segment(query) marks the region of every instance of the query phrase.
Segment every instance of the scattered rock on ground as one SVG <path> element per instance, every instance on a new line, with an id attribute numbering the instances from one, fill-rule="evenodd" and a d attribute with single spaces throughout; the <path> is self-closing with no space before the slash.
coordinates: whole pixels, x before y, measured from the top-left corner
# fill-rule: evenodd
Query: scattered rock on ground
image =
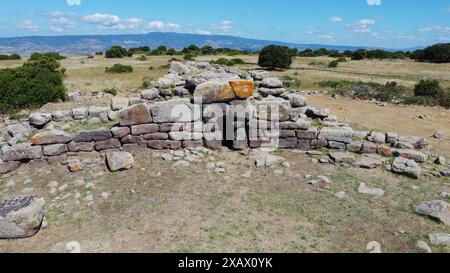
<path id="1" fill-rule="evenodd" d="M 397 157 L 394 161 L 392 165 L 392 172 L 396 174 L 405 175 L 412 178 L 417 179 L 420 177 L 421 173 L 421 169 L 419 165 L 414 161 L 406 158 L 401 157 Z"/>
<path id="2" fill-rule="evenodd" d="M 416 247 L 420 252 L 425 253 L 432 253 L 432 249 L 430 248 L 426 242 L 422 241 L 418 241 L 416 244 Z"/>
<path id="3" fill-rule="evenodd" d="M 440 233 L 433 233 L 428 235 L 430 240 L 430 243 L 435 246 L 441 246 L 450 247 L 450 234 Z"/>
<path id="4" fill-rule="evenodd" d="M 132 168 L 134 164 L 134 160 L 133 155 L 127 152 L 108 152 L 106 158 L 107 158 L 107 162 L 109 169 L 113 172 L 117 171 L 128 170 Z"/>
<path id="5" fill-rule="evenodd" d="M 382 189 L 376 188 L 371 188 L 367 187 L 365 183 L 361 183 L 358 189 L 358 191 L 359 193 L 371 195 L 376 196 L 382 196 L 384 195 L 384 191 Z"/>
<path id="6" fill-rule="evenodd" d="M 427 201 L 422 203 L 415 208 L 416 212 L 422 215 L 424 215 L 436 220 L 440 221 L 446 225 L 450 226 L 450 208 L 449 204 L 444 201 L 438 200 L 434 200 L 436 201 Z"/>

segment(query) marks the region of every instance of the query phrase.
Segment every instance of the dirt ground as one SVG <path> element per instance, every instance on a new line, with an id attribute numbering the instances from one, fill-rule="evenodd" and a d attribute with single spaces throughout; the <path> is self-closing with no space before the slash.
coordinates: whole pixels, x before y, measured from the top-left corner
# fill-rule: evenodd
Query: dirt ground
<path id="1" fill-rule="evenodd" d="M 60 163 L 24 166 L 18 172 L 0 178 L 0 195 L 1 199 L 21 193 L 25 187 L 42 196 L 47 200 L 49 226 L 30 239 L 0 241 L 0 252 L 68 252 L 67 243 L 75 241 L 80 243 L 82 252 L 365 252 L 369 241 L 379 241 L 383 252 L 416 252 L 414 245 L 418 239 L 427 241 L 426 235 L 431 232 L 450 232 L 450 228 L 414 213 L 413 207 L 422 201 L 438 199 L 441 192 L 450 190 L 450 180 L 423 178 L 417 181 L 391 174 L 381 168 L 374 170 L 365 170 L 337 167 L 333 165 L 312 163 L 310 156 L 290 151 L 277 152 L 290 163 L 289 169 L 278 165 L 273 169 L 257 169 L 251 157 L 234 152 L 215 153 L 202 163 L 196 163 L 184 168 L 173 168 L 173 162 L 164 162 L 156 152 L 150 151 L 133 152 L 137 163 L 132 170 L 109 174 L 102 159 L 97 165 L 73 175 Z M 387 193 L 381 197 L 373 197 L 358 193 L 357 188 L 362 181 L 371 187 L 379 187 Z M 325 175 L 331 180 L 331 184 L 309 185 L 305 175 Z M 206 168 L 206 162 L 220 162 L 226 164 L 226 174 L 218 174 Z M 47 183 L 53 180 L 61 185 L 67 184 L 67 188 L 52 195 Z M 339 199 L 333 195 L 341 190 L 347 193 L 347 199 Z M 93 202 L 89 206 L 84 197 L 93 194 Z M 91 186 L 75 184 L 76 179 L 82 179 Z M 436 252 L 450 252 L 448 248 L 432 248 Z M 32 184 L 22 185 L 27 178 L 32 178 Z M 5 184 L 14 180 L 15 186 L 7 188 Z M 105 192 L 111 194 L 107 200 L 100 196 Z"/>

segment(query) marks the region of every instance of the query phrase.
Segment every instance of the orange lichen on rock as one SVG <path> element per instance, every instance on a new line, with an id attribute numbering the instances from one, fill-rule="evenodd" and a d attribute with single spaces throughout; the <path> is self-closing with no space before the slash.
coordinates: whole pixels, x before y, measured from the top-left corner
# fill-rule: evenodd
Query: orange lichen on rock
<path id="1" fill-rule="evenodd" d="M 231 81 L 229 82 L 232 90 L 237 97 L 241 99 L 244 99 L 252 96 L 254 93 L 255 86 L 253 81 L 248 81 L 242 80 L 244 81 Z"/>
<path id="2" fill-rule="evenodd" d="M 230 85 L 223 85 L 218 95 L 219 100 L 222 101 L 228 101 L 232 100 L 236 98 L 235 92 L 234 91 Z"/>

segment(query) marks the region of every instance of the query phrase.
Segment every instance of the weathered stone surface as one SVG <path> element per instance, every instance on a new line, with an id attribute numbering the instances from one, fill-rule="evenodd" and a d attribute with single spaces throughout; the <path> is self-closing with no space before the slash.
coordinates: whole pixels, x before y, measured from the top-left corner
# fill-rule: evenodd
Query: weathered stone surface
<path id="1" fill-rule="evenodd" d="M 110 103 L 111 109 L 114 111 L 121 110 L 128 107 L 129 106 L 129 102 L 128 98 L 118 97 L 112 97 Z"/>
<path id="2" fill-rule="evenodd" d="M 429 145 L 426 139 L 421 137 L 413 136 L 401 136 L 398 138 L 398 142 L 408 143 L 412 144 L 415 148 L 420 149 L 427 147 Z"/>
<path id="3" fill-rule="evenodd" d="M 274 121 L 279 121 L 281 122 L 290 120 L 290 115 L 292 108 L 289 102 L 283 99 L 279 98 L 272 97 L 268 97 L 255 102 L 255 116 L 261 120 Z"/>
<path id="4" fill-rule="evenodd" d="M 280 130 L 279 134 L 280 138 L 291 138 L 296 137 L 296 131 L 294 130 Z"/>
<path id="5" fill-rule="evenodd" d="M 121 141 L 124 145 L 125 144 L 140 143 L 143 143 L 144 141 L 142 137 L 130 135 L 128 135 L 121 139 Z"/>
<path id="6" fill-rule="evenodd" d="M 346 148 L 346 144 L 341 142 L 329 141 L 328 142 L 328 146 L 330 149 L 334 149 L 345 150 Z"/>
<path id="7" fill-rule="evenodd" d="M 72 110 L 74 120 L 82 120 L 87 118 L 88 116 L 88 110 L 85 108 L 76 108 Z"/>
<path id="8" fill-rule="evenodd" d="M 308 111 L 307 109 L 306 114 L 309 117 L 314 118 L 318 118 L 322 119 L 327 117 L 331 114 L 330 113 L 329 109 L 325 108 L 308 107 Z"/>
<path id="9" fill-rule="evenodd" d="M 79 92 L 69 92 L 68 95 L 69 101 L 74 102 L 78 102 L 82 101 L 81 93 Z"/>
<path id="10" fill-rule="evenodd" d="M 362 146 L 361 153 L 368 154 L 374 154 L 378 152 L 379 145 L 375 143 L 365 141 Z"/>
<path id="11" fill-rule="evenodd" d="M 7 162 L 10 161 L 17 161 L 37 159 L 42 157 L 42 147 L 40 146 L 33 146 L 32 147 L 30 143 L 22 143 L 11 146 L 3 146 L 1 150 L 2 152 L 2 159 Z"/>
<path id="12" fill-rule="evenodd" d="M 142 124 L 147 124 L 152 122 L 152 118 L 148 106 L 145 104 L 138 104 L 130 107 L 119 112 L 118 115 L 118 119 L 121 126 L 126 126 Z"/>
<path id="13" fill-rule="evenodd" d="M 142 125 L 137 125 L 131 126 L 131 134 L 134 135 L 141 135 L 145 134 L 154 133 L 158 132 L 158 125 L 156 124 L 140 124 Z"/>
<path id="14" fill-rule="evenodd" d="M 320 149 L 328 146 L 328 141 L 324 140 L 317 139 L 313 139 L 312 141 L 311 139 L 311 147 L 315 148 L 316 149 Z"/>
<path id="15" fill-rule="evenodd" d="M 84 166 L 79 159 L 73 159 L 68 162 L 68 167 L 69 171 L 74 173 L 83 170 Z"/>
<path id="16" fill-rule="evenodd" d="M 307 101 L 305 97 L 297 94 L 290 94 L 286 97 L 288 98 L 290 102 L 292 107 L 296 108 L 303 107 L 307 106 Z"/>
<path id="17" fill-rule="evenodd" d="M 399 174 L 408 176 L 412 178 L 418 179 L 420 177 L 421 173 L 421 169 L 419 165 L 414 161 L 406 158 L 401 157 L 397 157 L 394 161 L 392 165 L 392 172 L 396 174 Z"/>
<path id="18" fill-rule="evenodd" d="M 183 141 L 182 143 L 184 148 L 188 148 L 203 147 L 204 145 L 203 140 L 200 140 L 196 141 Z"/>
<path id="19" fill-rule="evenodd" d="M 261 70 L 254 70 L 249 72 L 252 78 L 256 81 L 261 81 L 265 79 L 270 77 L 270 72 Z"/>
<path id="20" fill-rule="evenodd" d="M 283 87 L 283 83 L 278 78 L 272 77 L 268 77 L 263 79 L 260 84 L 260 87 L 273 88 L 271 89 L 277 88 L 281 88 Z"/>
<path id="21" fill-rule="evenodd" d="M 438 139 L 442 139 L 445 135 L 444 131 L 440 130 L 439 130 L 437 131 L 433 134 L 434 139 L 435 138 Z"/>
<path id="22" fill-rule="evenodd" d="M 169 132 L 169 135 L 170 139 L 178 141 L 187 140 L 199 140 L 203 139 L 203 133 L 195 132 L 188 132 L 182 131 L 180 132 Z"/>
<path id="23" fill-rule="evenodd" d="M 94 142 L 71 142 L 68 144 L 68 148 L 70 152 L 90 152 L 94 151 Z"/>
<path id="24" fill-rule="evenodd" d="M 101 117 L 99 116 L 103 113 L 107 113 L 110 109 L 107 107 L 91 106 L 88 111 L 89 112 L 89 116 L 94 117 Z"/>
<path id="25" fill-rule="evenodd" d="M 333 162 L 337 164 L 342 163 L 354 161 L 355 159 L 353 155 L 353 154 L 346 152 L 331 152 L 329 155 Z"/>
<path id="26" fill-rule="evenodd" d="M 27 238 L 36 234 L 40 229 L 44 216 L 44 207 L 45 203 L 44 199 L 36 196 L 22 196 L 0 202 L 0 239 L 10 239 Z"/>
<path id="27" fill-rule="evenodd" d="M 52 118 L 52 114 L 50 113 L 31 113 L 29 116 L 29 121 L 32 126 L 41 127 L 45 125 L 50 122 Z"/>
<path id="28" fill-rule="evenodd" d="M 63 144 L 68 143 L 72 140 L 72 136 L 66 132 L 65 131 L 57 130 L 49 130 L 51 131 L 46 131 L 38 133 L 32 137 L 31 142 L 35 145 L 39 145 L 58 144 Z"/>
<path id="29" fill-rule="evenodd" d="M 391 144 L 395 143 L 398 139 L 398 134 L 390 132 L 389 132 L 387 133 L 386 134 L 386 142 L 390 144 Z"/>
<path id="30" fill-rule="evenodd" d="M 417 206 L 415 210 L 418 214 L 424 215 L 441 222 L 448 226 L 450 226 L 450 205 L 447 203 L 443 201 L 439 200 L 434 200 L 436 201 L 430 201 L 424 202 Z"/>
<path id="31" fill-rule="evenodd" d="M 43 154 L 46 156 L 57 156 L 67 152 L 68 150 L 68 148 L 66 144 L 54 144 L 52 145 L 44 146 L 43 150 Z"/>
<path id="32" fill-rule="evenodd" d="M 168 133 L 151 133 L 149 134 L 145 134 L 143 137 L 143 139 L 148 140 L 168 140 L 169 138 L 169 137 Z"/>
<path id="33" fill-rule="evenodd" d="M 446 163 L 446 158 L 443 156 L 438 156 L 440 157 L 436 158 L 435 163 L 439 165 L 445 165 Z"/>
<path id="34" fill-rule="evenodd" d="M 150 100 L 154 100 L 159 98 L 160 97 L 160 93 L 159 90 L 155 89 L 152 89 L 148 90 L 143 90 L 141 93 L 141 98 L 143 99 Z"/>
<path id="35" fill-rule="evenodd" d="M 109 169 L 113 172 L 117 171 L 128 170 L 132 168 L 134 164 L 134 160 L 133 155 L 127 152 L 108 152 L 106 156 L 107 162 Z"/>
<path id="36" fill-rule="evenodd" d="M 56 110 L 58 111 L 54 111 L 52 114 L 53 119 L 57 121 L 62 121 L 67 119 L 71 119 L 73 115 L 72 112 L 72 110 Z"/>
<path id="37" fill-rule="evenodd" d="M 297 130 L 296 132 L 297 138 L 302 139 L 306 139 L 310 140 L 315 139 L 318 137 L 318 133 L 319 133 L 317 128 L 309 128 L 306 130 Z"/>
<path id="38" fill-rule="evenodd" d="M 14 138 L 21 139 L 26 138 L 30 135 L 32 130 L 30 126 L 26 123 L 18 123 L 20 124 L 15 124 L 9 125 L 6 127 L 7 133 L 12 137 L 16 137 Z"/>
<path id="39" fill-rule="evenodd" d="M 361 142 L 356 142 L 358 141 L 354 142 L 353 142 L 347 145 L 347 146 L 348 151 L 355 153 L 361 153 L 362 151 L 363 143 Z"/>
<path id="40" fill-rule="evenodd" d="M 176 150 L 182 148 L 182 143 L 181 141 L 165 140 L 149 140 L 147 144 L 149 148 L 159 150 L 169 149 Z"/>
<path id="41" fill-rule="evenodd" d="M 186 97 L 190 95 L 190 94 L 189 90 L 181 86 L 178 86 L 180 87 L 176 87 L 173 91 L 173 94 L 176 96 L 182 97 Z"/>
<path id="42" fill-rule="evenodd" d="M 279 139 L 279 148 L 284 149 L 292 149 L 296 148 L 298 143 L 298 139 L 296 138 L 288 138 L 286 139 Z"/>
<path id="43" fill-rule="evenodd" d="M 422 241 L 418 241 L 415 246 L 416 246 L 417 249 L 422 253 L 432 253 L 432 249 L 430 248 L 426 242 Z"/>
<path id="44" fill-rule="evenodd" d="M 254 93 L 255 85 L 253 81 L 241 80 L 237 81 L 230 81 L 229 83 L 233 92 L 238 99 L 245 99 L 251 97 Z"/>
<path id="45" fill-rule="evenodd" d="M 191 103 L 189 99 L 175 99 L 168 101 L 162 102 L 158 102 L 150 106 L 153 119 L 154 123 L 181 123 L 192 122 L 201 120 L 201 110 L 199 106 Z"/>
<path id="46" fill-rule="evenodd" d="M 377 188 L 373 188 L 367 187 L 365 183 L 361 183 L 358 189 L 358 192 L 364 194 L 376 196 L 382 196 L 384 195 L 384 191 L 381 189 Z"/>
<path id="47" fill-rule="evenodd" d="M 280 129 L 285 130 L 307 130 L 311 125 L 311 121 L 299 118 L 296 122 L 289 121 L 281 122 L 279 125 Z"/>
<path id="48" fill-rule="evenodd" d="M 110 149 L 119 148 L 121 147 L 121 143 L 118 139 L 112 138 L 112 139 L 101 141 L 96 142 L 94 147 L 96 148 L 94 149 L 98 151 Z"/>
<path id="49" fill-rule="evenodd" d="M 352 142 L 352 131 L 342 128 L 325 127 L 321 129 L 319 134 L 318 139 L 323 139 L 329 141 L 334 141 L 349 144 Z"/>
<path id="50" fill-rule="evenodd" d="M 450 247 L 450 234 L 440 233 L 432 233 L 428 235 L 431 244 L 435 246 L 439 246 Z"/>
<path id="51" fill-rule="evenodd" d="M 381 165 L 381 161 L 377 159 L 370 157 L 363 157 L 359 159 L 358 159 L 355 164 L 358 167 L 368 169 L 372 169 L 377 167 Z"/>
<path id="52" fill-rule="evenodd" d="M 382 144 L 386 143 L 386 135 L 385 133 L 375 132 L 370 132 L 372 133 L 368 136 L 368 140 L 375 143 Z"/>
<path id="53" fill-rule="evenodd" d="M 130 128 L 128 127 L 113 127 L 112 129 L 111 127 L 111 132 L 114 138 L 120 138 L 125 137 L 125 136 L 130 134 L 131 132 Z"/>
<path id="54" fill-rule="evenodd" d="M 445 169 L 441 171 L 441 175 L 442 175 L 446 177 L 450 177 L 450 169 Z"/>
<path id="55" fill-rule="evenodd" d="M 237 98 L 236 94 L 233 91 L 229 82 L 217 82 L 209 81 L 201 84 L 197 86 L 194 92 L 194 97 L 201 98 L 203 103 L 206 104 L 218 102 L 227 102 L 233 100 Z"/>
<path id="56" fill-rule="evenodd" d="M 182 63 L 177 61 L 174 61 L 170 63 L 169 73 L 174 73 L 178 75 L 186 75 L 190 74 L 191 70 L 190 68 Z"/>
<path id="57" fill-rule="evenodd" d="M 106 128 L 101 128 L 97 129 L 88 131 L 81 131 L 76 134 L 73 138 L 73 141 L 78 142 L 83 142 L 98 141 L 107 140 L 112 138 L 112 134 L 110 129 Z"/>
<path id="58" fill-rule="evenodd" d="M 393 154 L 398 157 L 401 157 L 416 161 L 416 162 L 421 163 L 425 162 L 428 160 L 429 156 L 420 152 L 413 150 L 411 150 L 403 149 L 393 150 Z"/>
<path id="59" fill-rule="evenodd" d="M 17 161 L 2 162 L 4 161 L 0 160 L 0 161 L 0 174 L 4 174 L 9 173 L 19 168 L 21 163 Z"/>
<path id="60" fill-rule="evenodd" d="M 298 139 L 297 146 L 299 150 L 305 151 L 309 151 L 311 149 L 311 145 L 309 140 L 305 139 Z"/>
<path id="61" fill-rule="evenodd" d="M 258 89 L 259 93 L 260 93 L 265 96 L 278 96 L 286 92 L 287 91 L 283 88 L 271 88 L 261 87 Z"/>

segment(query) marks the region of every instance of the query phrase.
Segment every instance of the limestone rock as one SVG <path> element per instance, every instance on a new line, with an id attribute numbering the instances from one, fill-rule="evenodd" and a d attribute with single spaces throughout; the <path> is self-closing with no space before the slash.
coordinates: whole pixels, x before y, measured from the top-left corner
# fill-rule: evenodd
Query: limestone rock
<path id="1" fill-rule="evenodd" d="M 2 174 L 6 174 L 11 172 L 19 168 L 20 166 L 20 162 L 15 161 L 3 162 L 1 159 L 0 162 L 0 175 Z"/>
<path id="2" fill-rule="evenodd" d="M 450 205 L 447 203 L 443 201 L 439 200 L 434 200 L 436 201 L 430 201 L 424 202 L 417 206 L 415 210 L 419 214 L 424 215 L 441 222 L 448 226 L 450 226 Z"/>
<path id="3" fill-rule="evenodd" d="M 125 152 L 108 152 L 106 158 L 107 158 L 107 162 L 109 169 L 113 172 L 117 171 L 128 170 L 132 168 L 134 164 L 134 159 L 132 155 L 132 154 Z"/>
<path id="4" fill-rule="evenodd" d="M 355 160 L 354 155 L 348 152 L 331 152 L 329 155 L 335 164 L 337 164 L 354 161 Z"/>
<path id="5" fill-rule="evenodd" d="M 433 234 L 429 234 L 428 236 L 432 245 L 437 246 L 439 246 L 450 247 L 450 234 L 440 233 L 431 233 Z"/>
<path id="6" fill-rule="evenodd" d="M 414 161 L 406 158 L 401 157 L 397 157 L 394 161 L 392 165 L 392 172 L 396 174 L 399 174 L 408 176 L 412 178 L 418 179 L 420 177 L 421 173 L 421 169 L 419 165 Z"/>
<path id="7" fill-rule="evenodd" d="M 422 163 L 426 162 L 428 160 L 429 156 L 420 152 L 413 150 L 403 149 L 399 149 L 393 151 L 394 156 L 398 157 L 402 157 L 408 159 L 416 161 L 414 162 Z"/>
<path id="8" fill-rule="evenodd" d="M 43 154 L 46 156 L 57 156 L 67 152 L 68 150 L 68 148 L 66 144 L 52 144 L 54 145 L 50 145 L 44 146 L 43 150 Z"/>
<path id="9" fill-rule="evenodd" d="M 319 141 L 321 139 L 329 141 L 334 141 L 349 144 L 352 142 L 352 131 L 344 128 L 342 128 L 326 127 L 321 129 L 318 137 Z"/>
<path id="10" fill-rule="evenodd" d="M 36 196 L 22 196 L 0 202 L 0 239 L 10 239 L 27 238 L 36 234 L 40 229 L 44 216 L 44 207 L 45 203 L 44 199 Z"/>
<path id="11" fill-rule="evenodd" d="M 268 77 L 263 79 L 260 84 L 260 87 L 264 87 L 273 89 L 278 88 L 282 88 L 283 86 L 283 85 L 282 81 L 277 78 L 272 77 Z"/>
<path id="12" fill-rule="evenodd" d="M 111 109 L 114 111 L 121 110 L 128 107 L 129 106 L 129 102 L 128 98 L 117 97 L 113 97 L 110 102 Z"/>
<path id="13" fill-rule="evenodd" d="M 76 134 L 73 138 L 73 141 L 78 142 L 83 142 L 100 141 L 107 140 L 112 138 L 112 134 L 110 129 L 106 128 L 98 128 L 98 129 L 87 131 L 81 131 Z"/>
<path id="14" fill-rule="evenodd" d="M 159 90 L 155 89 L 151 89 L 149 90 L 143 90 L 141 93 L 141 98 L 143 99 L 150 100 L 154 100 L 160 97 L 160 93 Z"/>
<path id="15" fill-rule="evenodd" d="M 435 138 L 438 139 L 442 139 L 445 135 L 444 131 L 440 130 L 439 130 L 437 131 L 433 134 L 434 139 Z"/>
<path id="16" fill-rule="evenodd" d="M 52 114 L 50 113 L 31 113 L 29 116 L 29 121 L 32 126 L 38 127 L 42 127 L 51 121 L 52 117 Z"/>
<path id="17" fill-rule="evenodd" d="M 418 241 L 416 244 L 416 247 L 420 252 L 425 253 L 432 253 L 432 249 L 430 248 L 426 242 L 422 241 Z"/>
<path id="18" fill-rule="evenodd" d="M 51 131 L 46 131 L 38 133 L 32 137 L 31 142 L 35 145 L 40 145 L 59 144 L 63 144 L 68 143 L 72 140 L 72 136 L 66 132 L 61 130 L 49 130 Z"/>
<path id="19" fill-rule="evenodd" d="M 162 102 L 158 102 L 151 105 L 151 111 L 154 123 L 182 123 L 198 121 L 201 119 L 201 111 L 199 106 L 191 103 L 189 99 L 176 99 L 168 101 Z M 145 123 L 150 123 L 149 121 Z"/>
<path id="20" fill-rule="evenodd" d="M 358 189 L 358 192 L 364 194 L 366 194 L 376 196 L 382 196 L 384 195 L 384 191 L 381 189 L 377 188 L 373 188 L 367 187 L 365 183 L 361 183 Z"/>
<path id="21" fill-rule="evenodd" d="M 42 148 L 39 146 L 33 146 L 32 147 L 30 143 L 20 143 L 22 144 L 18 144 L 11 146 L 3 146 L 1 150 L 2 152 L 2 157 L 3 161 L 15 161 L 30 160 L 40 158 L 42 157 Z"/>
<path id="22" fill-rule="evenodd" d="M 136 104 L 138 105 L 134 105 L 129 108 L 122 110 L 118 115 L 118 119 L 121 126 L 127 126 L 134 125 L 151 123 L 152 119 L 149 108 L 146 104 Z"/>
<path id="23" fill-rule="evenodd" d="M 381 161 L 377 159 L 370 157 L 363 157 L 359 159 L 358 159 L 355 164 L 358 167 L 368 169 L 372 169 L 377 167 L 381 165 Z"/>

